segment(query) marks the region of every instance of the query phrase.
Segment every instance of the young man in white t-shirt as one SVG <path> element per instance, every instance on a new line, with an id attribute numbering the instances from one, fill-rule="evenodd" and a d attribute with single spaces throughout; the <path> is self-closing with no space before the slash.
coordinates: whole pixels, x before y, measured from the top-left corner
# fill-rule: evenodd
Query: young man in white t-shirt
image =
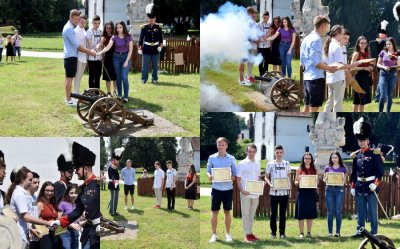
<path id="1" fill-rule="evenodd" d="M 251 194 L 245 190 L 246 181 L 249 180 L 260 181 L 260 176 L 261 168 L 259 162 L 255 160 L 255 156 L 257 151 L 256 145 L 252 144 L 247 144 L 247 155 L 246 159 L 242 160 L 237 166 L 237 185 L 239 189 L 240 193 L 240 198 L 242 214 L 243 229 L 245 233 L 245 241 L 248 242 L 259 240 L 252 232 L 253 225 L 254 221 L 254 217 L 259 203 L 259 195 L 255 195 Z"/>
<path id="2" fill-rule="evenodd" d="M 167 170 L 167 175 L 166 184 L 164 188 L 166 189 L 168 201 L 168 209 L 169 211 L 173 211 L 174 210 L 175 202 L 175 196 L 176 182 L 176 178 L 177 172 L 173 167 L 172 168 L 173 164 L 171 160 L 168 160 L 166 163 L 168 169 Z"/>
<path id="3" fill-rule="evenodd" d="M 154 167 L 155 165 L 156 170 L 154 172 L 154 179 L 153 188 L 155 193 L 156 199 L 156 206 L 153 207 L 155 208 L 159 208 L 161 207 L 162 193 L 162 189 L 164 185 L 165 174 L 161 168 L 161 163 L 157 161 L 156 161 Z"/>
<path id="4" fill-rule="evenodd" d="M 77 70 L 74 80 L 74 93 L 80 94 L 80 85 L 87 63 L 87 54 L 83 52 L 78 51 L 78 55 Z M 86 32 L 85 27 L 87 23 L 87 16 L 81 13 L 80 18 L 78 25 L 74 29 L 76 36 L 78 40 L 78 44 L 82 46 L 83 47 L 87 47 Z"/>
<path id="5" fill-rule="evenodd" d="M 35 194 L 38 190 L 40 183 L 40 177 L 36 172 L 32 172 L 33 177 L 32 182 L 30 186 L 28 191 L 31 196 L 33 209 L 32 210 L 31 215 L 36 218 L 40 218 L 39 217 L 37 202 L 37 197 Z M 35 227 L 35 226 L 30 224 L 29 235 L 30 233 L 30 249 L 40 248 L 39 234 Z"/>
<path id="6" fill-rule="evenodd" d="M 276 145 L 274 152 L 275 156 L 275 160 L 268 162 L 265 173 L 265 179 L 266 183 L 270 185 L 270 192 L 271 214 L 270 226 L 271 230 L 271 236 L 274 240 L 276 238 L 277 226 L 277 221 L 278 205 L 279 207 L 279 213 L 280 217 L 279 224 L 279 232 L 280 238 L 286 238 L 285 232 L 286 224 L 286 214 L 290 189 L 274 189 L 273 182 L 275 178 L 290 178 L 291 169 L 288 161 L 283 160 L 284 152 L 282 145 Z"/>

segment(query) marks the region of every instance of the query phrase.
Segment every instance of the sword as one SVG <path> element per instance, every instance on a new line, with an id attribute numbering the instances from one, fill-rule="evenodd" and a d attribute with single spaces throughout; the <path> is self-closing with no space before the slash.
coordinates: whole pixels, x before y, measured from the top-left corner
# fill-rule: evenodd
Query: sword
<path id="1" fill-rule="evenodd" d="M 379 204 L 387 219 L 389 220 L 389 218 L 386 212 L 383 207 L 383 206 L 380 201 L 378 197 L 376 192 L 374 191 L 373 191 L 377 200 Z"/>

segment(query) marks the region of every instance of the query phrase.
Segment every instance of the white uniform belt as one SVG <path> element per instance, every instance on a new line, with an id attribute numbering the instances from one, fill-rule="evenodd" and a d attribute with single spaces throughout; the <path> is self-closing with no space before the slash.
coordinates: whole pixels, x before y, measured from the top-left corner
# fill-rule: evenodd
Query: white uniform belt
<path id="1" fill-rule="evenodd" d="M 93 225 L 97 225 L 100 224 L 100 217 L 92 220 L 91 220 Z"/>
<path id="2" fill-rule="evenodd" d="M 375 176 L 371 176 L 366 178 L 362 177 L 357 177 L 358 181 L 365 182 L 375 180 L 376 177 Z"/>
<path id="3" fill-rule="evenodd" d="M 153 42 L 155 43 L 148 42 L 144 42 L 145 45 L 154 46 L 158 45 L 160 43 L 158 42 Z"/>

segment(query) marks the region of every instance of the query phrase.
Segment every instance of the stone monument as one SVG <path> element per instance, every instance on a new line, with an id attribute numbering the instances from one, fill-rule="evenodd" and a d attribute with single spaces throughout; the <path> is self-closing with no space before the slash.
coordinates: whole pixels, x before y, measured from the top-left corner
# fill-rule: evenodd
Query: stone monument
<path id="1" fill-rule="evenodd" d="M 315 165 L 321 177 L 325 166 L 328 165 L 331 152 L 336 151 L 342 152 L 340 146 L 345 146 L 345 130 L 344 132 L 345 119 L 341 117 L 336 118 L 336 112 L 320 112 L 314 125 L 310 125 L 310 129 L 309 136 L 312 143 L 316 148 Z"/>
<path id="2" fill-rule="evenodd" d="M 305 0 L 305 1 L 301 10 L 300 5 L 300 0 L 293 0 L 291 4 L 291 10 L 294 16 L 295 21 L 294 22 L 294 27 L 301 32 L 303 37 L 309 34 L 314 28 L 313 23 L 313 19 L 318 15 L 323 15 L 329 17 L 329 6 L 322 6 L 321 0 Z"/>
<path id="3" fill-rule="evenodd" d="M 141 30 L 140 26 L 146 23 L 147 23 L 147 17 L 145 9 L 148 4 L 153 3 L 153 0 L 130 0 L 130 4 L 127 4 L 125 12 L 128 17 L 129 17 L 130 23 L 130 33 L 132 37 L 134 42 L 138 42 L 139 40 Z"/>
<path id="4" fill-rule="evenodd" d="M 176 156 L 176 160 L 179 166 L 178 169 L 178 179 L 185 179 L 186 175 L 189 170 L 191 164 L 193 164 L 193 151 L 191 138 L 184 137 L 180 139 L 179 144 L 180 149 L 178 151 Z"/>

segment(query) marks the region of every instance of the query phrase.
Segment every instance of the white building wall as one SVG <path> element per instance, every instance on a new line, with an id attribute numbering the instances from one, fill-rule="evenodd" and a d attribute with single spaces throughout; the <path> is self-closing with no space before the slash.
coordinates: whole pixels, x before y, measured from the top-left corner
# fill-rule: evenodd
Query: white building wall
<path id="1" fill-rule="evenodd" d="M 105 22 L 111 21 L 115 22 L 114 23 L 121 20 L 125 22 L 126 25 L 129 18 L 125 15 L 126 5 L 130 3 L 130 1 L 128 0 L 105 0 L 105 8 L 104 19 L 101 20 Z"/>
<path id="2" fill-rule="evenodd" d="M 255 135 L 254 142 L 258 149 L 258 153 L 256 155 L 256 159 L 261 161 L 261 157 L 262 145 L 266 145 L 266 158 L 268 158 L 271 153 L 271 146 L 273 149 L 274 145 L 274 138 L 273 134 L 274 130 L 273 126 L 275 114 L 274 112 L 264 112 L 265 116 L 264 117 L 262 112 L 259 112 L 255 113 L 255 120 L 254 124 L 255 128 Z M 264 128 L 264 137 L 263 134 L 263 130 Z M 263 128 L 263 123 L 265 124 Z M 272 154 L 273 156 L 273 152 L 272 150 Z"/>
<path id="3" fill-rule="evenodd" d="M 307 125 L 312 125 L 312 118 L 300 117 L 286 117 L 278 116 L 276 124 L 277 133 L 276 144 L 279 144 L 283 146 L 285 151 L 285 159 L 289 161 L 300 161 L 304 152 L 305 152 L 305 147 L 308 146 L 310 152 L 314 154 L 316 151 L 312 144 L 307 131 Z"/>
<path id="4" fill-rule="evenodd" d="M 293 15 L 290 10 L 291 2 L 293 0 L 260 0 L 260 20 L 262 16 L 262 15 L 266 9 L 270 14 L 270 19 L 271 21 L 273 17 L 278 16 L 289 16 L 292 20 L 292 15 Z"/>

